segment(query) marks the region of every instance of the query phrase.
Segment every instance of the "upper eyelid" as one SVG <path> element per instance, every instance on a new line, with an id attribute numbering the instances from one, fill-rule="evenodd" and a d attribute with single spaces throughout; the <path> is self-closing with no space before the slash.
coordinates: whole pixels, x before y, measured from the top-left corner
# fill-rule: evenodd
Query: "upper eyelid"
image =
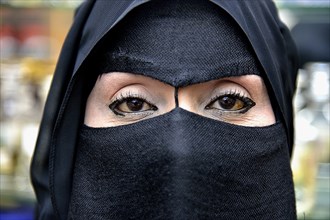
<path id="1" fill-rule="evenodd" d="M 234 83 L 242 87 L 247 90 L 251 85 L 254 86 L 260 87 L 262 83 L 262 78 L 259 76 L 255 75 L 251 74 L 253 75 L 246 75 L 238 76 L 223 78 L 218 80 L 219 82 L 217 83 L 227 82 Z"/>
<path id="2" fill-rule="evenodd" d="M 137 75 L 136 75 L 129 73 L 116 72 L 114 73 L 108 73 L 104 75 L 108 77 L 102 77 L 108 79 L 104 82 L 107 84 L 115 82 L 113 81 L 118 81 L 116 88 L 112 91 L 113 95 L 122 89 L 129 86 L 146 86 L 150 85 L 149 80 L 155 81 L 159 81 L 156 79 L 154 79 L 147 76 Z M 260 87 L 261 85 L 262 79 L 258 76 L 260 78 L 256 78 L 255 79 L 256 75 L 243 75 L 245 76 L 227 77 L 215 80 L 213 81 L 217 81 L 216 84 L 220 84 L 228 82 L 228 83 L 232 83 L 236 84 L 241 87 L 245 90 L 249 91 L 250 88 L 251 90 L 251 85 L 253 85 L 252 88 Z M 121 75 L 129 75 L 129 77 L 119 77 L 118 74 Z M 192 84 L 184 87 L 194 86 L 198 84 L 196 84 Z M 112 78 L 109 76 L 113 76 L 113 74 L 116 74 L 116 77 Z M 209 83 L 209 80 L 208 82 L 203 82 L 199 84 Z M 146 78 L 148 81 L 148 83 L 145 83 Z M 164 83 L 168 86 L 170 86 L 171 85 Z M 175 88 L 171 86 L 173 89 Z M 163 82 L 160 83 L 164 84 Z"/>
<path id="3" fill-rule="evenodd" d="M 222 91 L 217 91 L 217 89 L 214 91 L 212 93 L 207 100 L 204 101 L 204 105 L 207 105 L 215 101 L 220 97 L 227 95 L 237 96 L 242 98 L 247 97 L 245 98 L 250 98 L 250 96 L 246 94 L 246 92 L 239 90 L 236 88 L 234 89 L 229 89 Z"/>
<path id="4" fill-rule="evenodd" d="M 228 83 L 233 84 L 234 84 L 235 89 L 234 90 L 243 92 L 242 96 L 243 95 L 249 97 L 253 97 L 251 93 L 249 84 L 251 84 L 251 82 L 247 83 L 244 81 L 242 81 L 242 77 L 244 77 L 245 76 L 242 76 L 238 77 L 232 77 L 224 79 L 220 79 L 216 86 L 216 91 L 218 88 L 225 87 Z M 231 88 L 230 90 L 226 89 L 226 90 L 230 92 Z M 257 87 L 260 84 L 256 84 Z M 256 81 L 255 79 L 254 81 Z"/>
<path id="5" fill-rule="evenodd" d="M 115 100 L 111 101 L 110 102 L 109 106 L 112 106 L 116 102 L 117 104 L 121 104 L 125 102 L 125 100 L 126 100 L 130 98 L 135 98 L 140 99 L 149 104 L 149 105 L 156 106 L 156 104 L 151 101 L 145 96 L 140 94 L 134 93 L 130 93 L 130 91 L 127 91 L 129 92 L 125 94 L 121 93 L 120 92 L 119 96 L 115 97 Z"/>
<path id="6" fill-rule="evenodd" d="M 130 84 L 129 86 L 125 86 L 120 89 L 116 90 L 117 91 L 109 96 L 108 97 L 108 102 L 111 103 L 119 99 L 127 98 L 131 97 L 144 99 L 144 100 L 153 105 L 165 106 L 170 104 L 175 101 L 174 100 L 174 88 L 169 90 L 168 91 L 168 87 L 166 91 L 164 90 L 166 89 L 153 86 L 144 85 L 140 84 Z M 173 101 L 172 99 L 173 96 Z"/>
<path id="7" fill-rule="evenodd" d="M 217 92 L 217 94 L 221 96 L 226 95 L 237 95 L 247 97 L 250 95 L 246 94 L 247 92 L 241 90 L 236 88 L 233 89 L 227 89 L 223 91 Z"/>
<path id="8" fill-rule="evenodd" d="M 130 91 L 125 92 L 127 93 L 119 93 L 118 96 L 115 97 L 115 101 L 118 101 L 130 98 L 136 98 L 141 99 L 147 101 L 147 97 L 144 95 L 140 93 L 133 93 Z"/>
<path id="9" fill-rule="evenodd" d="M 110 102 L 111 103 L 117 100 L 117 101 L 123 99 L 131 97 L 134 98 L 138 98 L 143 99 L 151 103 L 152 105 L 154 98 L 150 92 L 149 93 L 148 88 L 146 88 L 143 86 L 139 84 L 130 84 L 130 85 L 123 87 L 115 92 L 109 100 Z"/>

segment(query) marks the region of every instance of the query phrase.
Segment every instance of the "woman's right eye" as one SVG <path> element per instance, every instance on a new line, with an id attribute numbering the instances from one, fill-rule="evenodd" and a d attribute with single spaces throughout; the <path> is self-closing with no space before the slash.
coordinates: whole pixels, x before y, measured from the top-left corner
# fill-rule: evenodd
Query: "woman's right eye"
<path id="1" fill-rule="evenodd" d="M 123 98 L 115 101 L 110 104 L 109 107 L 116 115 L 126 116 L 124 115 L 128 114 L 147 113 L 147 112 L 154 111 L 158 110 L 159 109 L 155 106 L 146 101 L 146 100 L 142 98 L 130 97 L 126 97 L 128 98 Z"/>

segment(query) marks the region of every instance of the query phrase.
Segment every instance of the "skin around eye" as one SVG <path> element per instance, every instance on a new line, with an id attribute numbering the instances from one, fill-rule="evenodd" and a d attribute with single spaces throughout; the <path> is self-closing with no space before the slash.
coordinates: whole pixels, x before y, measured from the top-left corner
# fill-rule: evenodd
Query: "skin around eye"
<path id="1" fill-rule="evenodd" d="M 267 90 L 262 78 L 257 75 L 242 75 L 244 76 L 232 77 L 228 77 L 214 80 L 192 85 L 179 89 L 179 106 L 182 108 L 208 118 L 233 124 L 247 126 L 265 126 L 273 124 L 276 122 L 274 114 Z"/>
<path id="2" fill-rule="evenodd" d="M 170 111 L 175 107 L 174 92 L 174 88 L 166 84 L 152 78 L 134 74 L 119 72 L 103 73 L 97 80 L 87 100 L 84 123 L 88 126 L 93 127 L 111 127 L 130 124 L 133 123 L 160 115 Z"/>
<path id="3" fill-rule="evenodd" d="M 102 74 L 97 80 L 87 100 L 84 123 L 88 126 L 93 127 L 110 127 L 134 123 L 170 112 L 176 107 L 175 100 L 175 88 L 169 85 L 149 77 L 134 74 L 118 72 Z M 182 108 L 194 113 L 208 118 L 233 124 L 248 126 L 266 126 L 275 123 L 275 116 L 268 95 L 266 87 L 261 77 L 256 75 L 245 75 L 243 76 L 223 78 L 187 86 L 178 89 L 178 107 Z"/>

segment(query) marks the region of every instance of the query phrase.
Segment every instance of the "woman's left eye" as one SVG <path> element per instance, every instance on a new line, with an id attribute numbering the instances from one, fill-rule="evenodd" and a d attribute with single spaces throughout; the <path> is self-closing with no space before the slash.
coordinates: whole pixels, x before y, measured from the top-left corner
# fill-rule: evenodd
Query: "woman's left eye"
<path id="1" fill-rule="evenodd" d="M 212 100 L 205 108 L 206 109 L 215 109 L 225 111 L 243 113 L 247 112 L 248 110 L 254 106 L 255 106 L 255 102 L 253 101 L 249 98 L 241 96 L 237 94 L 229 94 L 227 95 L 222 95 Z"/>
<path id="2" fill-rule="evenodd" d="M 119 100 L 117 100 L 110 104 L 109 107 L 115 114 L 119 115 L 123 115 L 129 113 L 138 113 L 147 111 L 151 110 L 156 111 L 157 109 L 157 107 L 149 103 L 143 99 L 139 98 L 129 97 L 130 98 L 126 98 Z"/>

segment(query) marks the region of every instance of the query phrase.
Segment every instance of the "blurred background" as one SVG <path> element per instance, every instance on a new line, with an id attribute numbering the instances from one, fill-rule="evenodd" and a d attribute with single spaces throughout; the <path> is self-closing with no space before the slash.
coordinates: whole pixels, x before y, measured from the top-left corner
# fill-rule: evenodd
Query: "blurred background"
<path id="1" fill-rule="evenodd" d="M 29 177 L 29 166 L 35 143 L 44 103 L 63 41 L 73 20 L 74 10 L 83 0 L 0 0 L 0 146 L 0 220 L 11 220 L 15 219 L 26 220 L 33 219 L 33 207 L 35 198 Z M 298 215 L 299 219 L 330 219 L 330 161 L 329 122 L 330 118 L 329 105 L 330 45 L 330 0 L 276 0 L 281 18 L 291 30 L 300 52 L 300 67 L 298 81 L 298 88 L 295 99 L 296 128 L 295 143 L 292 165 L 294 176 Z"/>

